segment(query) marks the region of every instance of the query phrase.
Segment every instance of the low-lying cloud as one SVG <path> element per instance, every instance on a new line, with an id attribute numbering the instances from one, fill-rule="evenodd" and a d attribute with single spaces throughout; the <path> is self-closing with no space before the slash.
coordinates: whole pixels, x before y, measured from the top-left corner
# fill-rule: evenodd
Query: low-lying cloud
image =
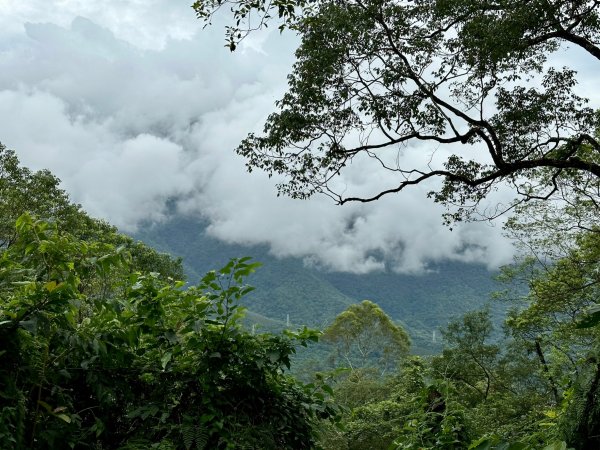
<path id="1" fill-rule="evenodd" d="M 167 215 L 167 204 L 175 203 L 181 213 L 200 215 L 209 221 L 208 233 L 227 242 L 269 245 L 274 255 L 303 257 L 309 263 L 331 269 L 362 273 L 386 268 L 402 272 L 423 271 L 429 262 L 450 259 L 484 262 L 494 267 L 509 260 L 513 250 L 498 228 L 483 224 L 466 224 L 451 231 L 441 224 L 442 208 L 428 200 L 422 187 L 374 203 L 336 206 L 325 196 L 303 202 L 276 196 L 275 181 L 260 173 L 246 173 L 243 160 L 232 151 L 248 131 L 258 131 L 286 87 L 286 76 L 292 64 L 294 37 L 263 34 L 232 55 L 223 48 L 223 30 L 219 26 L 202 31 L 191 10 L 175 7 L 168 21 L 159 20 L 172 2 L 156 0 L 152 2 L 102 2 L 102 8 L 67 1 L 64 11 L 45 14 L 45 2 L 32 2 L 30 10 L 13 5 L 13 21 L 0 34 L 0 141 L 17 151 L 23 163 L 34 169 L 49 168 L 62 179 L 66 190 L 93 215 L 108 219 L 125 230 L 132 230 L 143 220 L 163 220 Z M 393 175 L 387 180 L 367 161 L 351 165 L 340 183 L 377 191 L 381 182 L 394 183 Z M 422 150 L 408 149 L 402 158 L 422 158 Z M 14 26 L 14 17 L 22 21 L 22 27 Z M 0 26 L 10 21 L 2 17 Z M 142 9 L 137 17 L 134 6 Z"/>

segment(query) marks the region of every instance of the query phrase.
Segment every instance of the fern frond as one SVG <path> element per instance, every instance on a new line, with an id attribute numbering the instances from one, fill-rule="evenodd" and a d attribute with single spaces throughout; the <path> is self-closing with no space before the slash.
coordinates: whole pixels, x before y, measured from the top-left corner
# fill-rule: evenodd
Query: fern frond
<path id="1" fill-rule="evenodd" d="M 206 427 L 202 426 L 197 426 L 195 429 L 195 435 L 196 449 L 199 450 L 204 450 L 206 447 L 208 442 L 209 436 L 208 430 Z"/>
<path id="2" fill-rule="evenodd" d="M 192 424 L 183 424 L 181 427 L 181 432 L 184 445 L 186 450 L 190 450 L 193 444 L 196 439 L 196 427 Z"/>

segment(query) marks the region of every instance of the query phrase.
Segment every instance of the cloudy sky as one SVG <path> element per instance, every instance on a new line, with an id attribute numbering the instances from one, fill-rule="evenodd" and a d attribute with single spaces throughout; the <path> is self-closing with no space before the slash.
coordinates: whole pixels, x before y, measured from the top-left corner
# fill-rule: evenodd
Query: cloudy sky
<path id="1" fill-rule="evenodd" d="M 250 244 L 267 243 L 275 255 L 302 257 L 332 269 L 359 272 L 388 268 L 404 272 L 420 271 L 431 261 L 454 259 L 485 262 L 493 267 L 511 260 L 511 244 L 501 236 L 501 225 L 470 224 L 450 230 L 442 225 L 442 208 L 425 199 L 425 187 L 365 205 L 336 206 L 328 197 L 302 201 L 276 197 L 275 181 L 260 173 L 246 174 L 243 160 L 232 151 L 247 132 L 260 130 L 276 99 L 284 92 L 296 42 L 292 34 L 256 34 L 232 55 L 224 46 L 223 28 L 217 24 L 204 30 L 190 7 L 191 0 L 0 0 L 0 142 L 17 151 L 22 163 L 34 169 L 49 168 L 63 181 L 64 189 L 92 215 L 105 218 L 131 232 L 141 220 L 165 220 L 167 199 L 176 199 L 180 213 L 200 215 L 210 223 L 208 232 L 224 241 Z M 368 189 L 375 181 L 368 163 L 351 165 L 341 183 Z M 404 157 L 411 158 L 410 148 Z"/>

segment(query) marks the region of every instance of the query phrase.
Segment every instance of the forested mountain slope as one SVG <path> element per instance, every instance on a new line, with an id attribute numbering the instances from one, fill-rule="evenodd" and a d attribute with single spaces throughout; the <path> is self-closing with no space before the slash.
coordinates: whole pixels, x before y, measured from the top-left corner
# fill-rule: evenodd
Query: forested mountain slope
<path id="1" fill-rule="evenodd" d="M 490 294 L 498 288 L 491 273 L 483 265 L 454 262 L 439 263 L 431 266 L 428 272 L 420 275 L 408 275 L 391 272 L 381 272 L 362 275 L 327 271 L 305 266 L 300 259 L 290 258 L 278 259 L 270 255 L 266 246 L 245 246 L 224 243 L 205 234 L 206 223 L 196 218 L 176 216 L 162 224 L 144 225 L 134 236 L 159 249 L 182 257 L 189 282 L 195 283 L 205 271 L 224 265 L 230 257 L 250 256 L 264 264 L 249 281 L 258 289 L 248 296 L 246 305 L 250 310 L 249 320 L 269 329 L 285 326 L 288 319 L 292 325 L 308 325 L 321 328 L 349 305 L 367 299 L 377 302 L 395 321 L 401 322 L 409 331 L 413 342 L 413 351 L 420 353 L 429 353 L 440 349 L 438 328 L 446 325 L 450 319 L 467 311 L 480 308 L 489 303 Z M 492 305 L 492 310 L 499 316 L 501 305 Z"/>

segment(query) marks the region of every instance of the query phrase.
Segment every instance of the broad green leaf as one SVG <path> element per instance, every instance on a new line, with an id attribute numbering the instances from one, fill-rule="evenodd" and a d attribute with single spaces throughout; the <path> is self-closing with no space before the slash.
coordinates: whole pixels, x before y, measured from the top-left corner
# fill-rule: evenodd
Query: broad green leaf
<path id="1" fill-rule="evenodd" d="M 56 282 L 57 281 L 51 280 L 53 281 L 46 282 L 44 286 L 47 291 L 50 292 L 54 291 L 57 287 L 58 286 Z"/>
<path id="2" fill-rule="evenodd" d="M 170 361 L 172 357 L 172 353 L 170 352 L 166 352 L 161 358 L 161 366 L 163 370 L 165 369 L 167 365 Z"/>
<path id="3" fill-rule="evenodd" d="M 567 446 L 565 442 L 563 441 L 556 441 L 545 447 L 544 448 L 543 450 L 567 450 Z"/>
<path id="4" fill-rule="evenodd" d="M 57 414 L 56 417 L 57 417 L 64 421 L 68 423 L 71 423 L 71 417 L 65 414 Z"/>

